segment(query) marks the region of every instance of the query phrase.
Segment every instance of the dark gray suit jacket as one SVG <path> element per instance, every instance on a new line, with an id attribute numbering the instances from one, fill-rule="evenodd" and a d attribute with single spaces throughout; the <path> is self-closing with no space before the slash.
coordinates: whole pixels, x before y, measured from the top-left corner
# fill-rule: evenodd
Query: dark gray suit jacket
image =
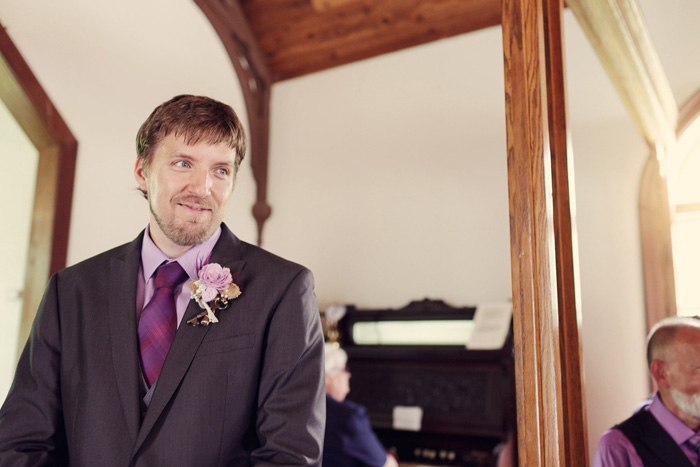
<path id="1" fill-rule="evenodd" d="M 311 273 L 306 269 L 239 240 L 222 224 L 222 234 L 209 260 L 230 268 L 242 290 L 242 295 L 217 314 L 220 321 L 207 327 L 193 327 L 185 322 L 201 311 L 194 301 L 190 303 L 166 359 L 147 412 L 141 420 L 139 388 L 140 375 L 135 296 L 143 233 L 133 241 L 59 272 L 51 278 L 20 361 L 12 388 L 0 412 L 0 465 L 143 466 L 318 466 L 321 462 L 325 414 L 323 370 L 323 340 Z"/>

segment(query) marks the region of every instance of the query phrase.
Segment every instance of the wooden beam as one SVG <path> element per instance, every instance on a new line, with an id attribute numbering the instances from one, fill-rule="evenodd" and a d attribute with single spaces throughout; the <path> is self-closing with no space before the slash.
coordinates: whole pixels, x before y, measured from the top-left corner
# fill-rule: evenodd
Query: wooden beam
<path id="1" fill-rule="evenodd" d="M 504 52 L 513 299 L 515 346 L 516 389 L 520 465 L 587 465 L 583 387 L 578 331 L 579 327 L 577 265 L 573 239 L 575 223 L 572 216 L 569 180 L 572 176 L 571 157 L 568 136 L 561 36 L 561 0 L 504 0 L 502 21 Z"/>
<path id="2" fill-rule="evenodd" d="M 678 116 L 678 108 L 642 15 L 637 0 L 568 0 L 567 4 L 574 13 L 641 133 L 650 145 L 661 144 L 669 148 L 674 143 Z"/>
<path id="3" fill-rule="evenodd" d="M 24 345 L 49 276 L 65 266 L 66 260 L 77 149 L 77 142 L 72 133 L 11 40 L 4 27 L 0 27 L 0 98 L 39 151 L 39 159 L 32 217 L 31 233 L 25 278 L 19 345 L 21 349 Z"/>
<path id="4" fill-rule="evenodd" d="M 355 0 L 351 1 L 325 0 L 304 1 L 292 0 L 243 0 L 241 4 L 264 52 L 275 81 L 288 79 L 391 52 L 495 25 L 500 21 L 501 0 Z"/>
<path id="5" fill-rule="evenodd" d="M 575 192 L 573 156 L 568 120 L 562 23 L 563 0 L 548 0 L 543 11 L 546 67 L 547 101 L 549 138 L 552 166 L 554 216 L 553 221 L 555 242 L 560 350 L 561 359 L 562 403 L 566 465 L 587 464 L 587 430 L 581 344 L 579 337 L 581 330 L 581 306 L 575 206 L 572 196 Z"/>
<path id="6" fill-rule="evenodd" d="M 258 233 L 257 243 L 261 246 L 264 224 L 271 214 L 271 208 L 267 201 L 267 186 L 269 143 L 269 106 L 272 78 L 265 59 L 246 17 L 237 0 L 195 0 L 195 2 L 205 14 L 213 26 L 223 43 L 236 72 L 242 89 L 247 109 L 250 132 L 250 160 L 254 178 L 256 182 L 256 201 L 251 211 L 256 221 Z"/>

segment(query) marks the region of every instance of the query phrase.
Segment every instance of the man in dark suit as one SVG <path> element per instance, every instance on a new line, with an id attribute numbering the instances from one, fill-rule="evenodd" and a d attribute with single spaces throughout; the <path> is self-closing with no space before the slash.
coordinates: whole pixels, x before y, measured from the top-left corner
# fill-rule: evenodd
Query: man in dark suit
<path id="1" fill-rule="evenodd" d="M 323 340 L 310 271 L 237 239 L 222 222 L 238 167 L 245 153 L 245 134 L 231 107 L 206 97 L 178 96 L 156 108 L 138 132 L 135 177 L 152 211 L 149 226 L 133 241 L 59 272 L 51 278 L 20 361 L 12 388 L 0 412 L 0 465 L 143 466 L 318 466 L 321 462 L 324 424 Z"/>
<path id="2" fill-rule="evenodd" d="M 700 446 L 700 362 L 700 320 L 695 318 L 673 317 L 662 320 L 653 327 L 649 334 L 647 348 L 647 357 L 649 369 L 657 384 L 658 391 L 654 397 L 630 417 L 604 434 L 599 442 L 593 463 L 594 467 L 635 467 L 648 466 L 689 467 L 698 465 Z"/>

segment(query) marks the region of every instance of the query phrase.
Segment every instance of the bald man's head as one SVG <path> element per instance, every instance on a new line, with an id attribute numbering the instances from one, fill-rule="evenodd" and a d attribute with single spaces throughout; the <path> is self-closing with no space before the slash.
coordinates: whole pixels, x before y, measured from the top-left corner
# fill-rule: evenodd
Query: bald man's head
<path id="1" fill-rule="evenodd" d="M 679 330 L 685 330 L 691 333 L 696 333 L 700 334 L 700 319 L 692 317 L 671 317 L 663 320 L 654 325 L 649 333 L 647 341 L 647 361 L 650 366 L 653 360 L 662 360 L 668 362 L 672 357 L 671 352 L 673 347 L 672 343 L 676 341 Z"/>
<path id="2" fill-rule="evenodd" d="M 647 355 L 650 371 L 656 381 L 660 398 L 664 405 L 680 420 L 695 432 L 700 428 L 700 320 L 693 318 L 672 317 L 661 321 L 650 331 L 647 348 Z"/>

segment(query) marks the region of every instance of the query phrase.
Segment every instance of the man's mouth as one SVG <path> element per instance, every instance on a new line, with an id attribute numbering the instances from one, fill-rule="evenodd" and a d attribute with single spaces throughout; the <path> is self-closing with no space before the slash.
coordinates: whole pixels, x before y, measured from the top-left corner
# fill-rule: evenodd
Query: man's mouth
<path id="1" fill-rule="evenodd" d="M 178 205 L 188 210 L 198 213 L 202 213 L 207 211 L 211 211 L 211 207 L 190 203 L 185 203 L 179 202 Z"/>

